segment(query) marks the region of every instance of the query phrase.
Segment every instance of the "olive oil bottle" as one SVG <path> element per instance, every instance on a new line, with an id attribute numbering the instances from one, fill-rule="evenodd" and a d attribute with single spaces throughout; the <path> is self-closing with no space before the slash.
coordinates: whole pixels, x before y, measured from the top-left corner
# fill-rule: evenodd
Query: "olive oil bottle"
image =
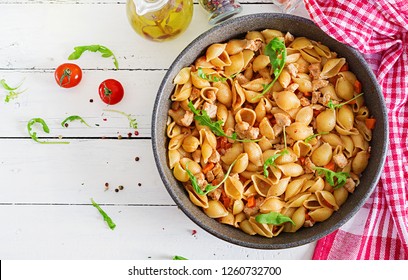
<path id="1" fill-rule="evenodd" d="M 127 15 L 131 25 L 135 31 L 143 37 L 150 40 L 159 42 L 169 40 L 176 37 L 186 30 L 191 21 L 193 13 L 193 0 L 127 0 Z"/>

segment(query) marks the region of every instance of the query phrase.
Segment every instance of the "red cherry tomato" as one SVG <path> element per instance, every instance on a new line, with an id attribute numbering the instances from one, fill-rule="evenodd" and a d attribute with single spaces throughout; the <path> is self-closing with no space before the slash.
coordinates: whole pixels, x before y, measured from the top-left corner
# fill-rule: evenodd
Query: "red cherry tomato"
<path id="1" fill-rule="evenodd" d="M 65 63 L 61 65 L 55 70 L 55 74 L 54 74 L 56 82 L 62 87 L 65 88 L 70 88 L 75 86 L 78 85 L 82 78 L 82 71 L 80 67 L 78 65 L 70 63 Z"/>
<path id="2" fill-rule="evenodd" d="M 99 89 L 99 93 L 101 100 L 107 104 L 112 105 L 119 103 L 122 99 L 124 95 L 124 91 L 123 87 L 119 81 L 112 79 L 107 79 L 100 84 Z"/>

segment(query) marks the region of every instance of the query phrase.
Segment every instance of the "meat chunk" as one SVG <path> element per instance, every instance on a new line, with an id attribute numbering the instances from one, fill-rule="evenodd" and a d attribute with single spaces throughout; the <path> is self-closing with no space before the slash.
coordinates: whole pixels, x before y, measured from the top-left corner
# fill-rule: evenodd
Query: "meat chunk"
<path id="1" fill-rule="evenodd" d="M 324 87 L 328 85 L 329 83 L 329 81 L 328 80 L 316 79 L 317 80 L 312 80 L 312 90 L 315 91 L 319 90 L 319 89 Z"/>
<path id="2" fill-rule="evenodd" d="M 310 64 L 308 68 L 310 73 L 314 79 L 319 79 L 321 71 L 320 67 L 320 63 L 312 63 L 314 64 Z"/>
<path id="3" fill-rule="evenodd" d="M 206 111 L 206 112 L 210 118 L 215 118 L 217 113 L 217 106 L 208 102 L 205 102 L 202 107 L 202 109 Z"/>
<path id="4" fill-rule="evenodd" d="M 180 107 L 176 110 L 170 109 L 168 113 L 168 114 L 178 125 L 186 127 L 189 127 L 193 121 L 194 117 L 194 114 L 190 111 L 186 111 Z"/>
<path id="5" fill-rule="evenodd" d="M 339 168 L 344 168 L 347 164 L 348 163 L 347 159 L 344 155 L 344 154 L 340 153 L 342 154 L 337 154 L 333 156 L 333 160 L 337 166 L 341 167 Z"/>
<path id="6" fill-rule="evenodd" d="M 259 50 L 260 49 L 262 45 L 262 41 L 258 40 L 247 40 L 247 45 L 246 43 L 245 49 L 247 49 L 251 50 L 255 52 Z"/>
<path id="7" fill-rule="evenodd" d="M 291 33 L 287 32 L 284 37 L 284 41 L 286 45 L 289 45 L 293 40 L 294 42 L 294 37 Z"/>
<path id="8" fill-rule="evenodd" d="M 297 74 L 299 70 L 298 69 L 297 65 L 293 63 L 291 63 L 287 65 L 287 69 L 291 76 L 293 77 L 297 77 Z"/>
<path id="9" fill-rule="evenodd" d="M 313 91 L 312 93 L 312 97 L 311 102 L 312 104 L 316 104 L 318 102 L 321 95 L 321 92 L 317 91 Z"/>
<path id="10" fill-rule="evenodd" d="M 274 115 L 276 122 L 276 124 L 283 127 L 284 126 L 289 126 L 291 123 L 290 117 L 282 113 L 278 113 L 274 114 Z"/>
<path id="11" fill-rule="evenodd" d="M 257 139 L 259 135 L 259 128 L 257 128 L 250 126 L 248 123 L 244 122 L 240 122 L 242 123 L 237 123 L 235 126 L 235 131 L 238 135 L 239 138 L 244 139 Z"/>
<path id="12" fill-rule="evenodd" d="M 252 216 L 256 215 L 259 211 L 260 205 L 263 203 L 264 199 L 263 197 L 258 197 L 260 198 L 256 198 L 255 202 L 255 206 L 253 207 L 248 207 L 245 205 L 243 212 L 248 216 Z"/>
<path id="13" fill-rule="evenodd" d="M 353 193 L 355 189 L 356 185 L 353 179 L 351 178 L 347 178 L 345 185 L 343 186 L 348 192 Z"/>
<path id="14" fill-rule="evenodd" d="M 307 158 L 306 156 L 305 161 L 305 173 L 314 173 L 315 171 L 315 167 L 316 167 L 308 156 Z"/>
<path id="15" fill-rule="evenodd" d="M 294 92 L 299 88 L 299 84 L 295 83 L 290 84 L 288 87 L 287 86 L 285 90 Z"/>
<path id="16" fill-rule="evenodd" d="M 215 149 L 209 158 L 208 161 L 212 163 L 216 163 L 220 161 L 220 155 Z"/>
<path id="17" fill-rule="evenodd" d="M 301 97 L 300 100 L 300 102 L 301 106 L 306 107 L 304 106 L 308 106 L 310 105 L 310 101 L 309 99 L 305 97 Z"/>

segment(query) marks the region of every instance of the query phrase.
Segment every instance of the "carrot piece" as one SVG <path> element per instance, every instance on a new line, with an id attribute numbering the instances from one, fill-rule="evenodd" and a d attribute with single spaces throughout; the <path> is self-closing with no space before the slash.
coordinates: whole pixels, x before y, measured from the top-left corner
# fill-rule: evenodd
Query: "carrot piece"
<path id="1" fill-rule="evenodd" d="M 252 196 L 248 198 L 247 203 L 247 207 L 251 208 L 254 207 L 255 207 L 256 203 L 255 196 Z"/>
<path id="2" fill-rule="evenodd" d="M 362 90 L 362 86 L 360 82 L 357 80 L 356 80 L 354 84 L 354 91 L 359 94 L 360 94 Z"/>
<path id="3" fill-rule="evenodd" d="M 305 165 L 305 157 L 301 156 L 303 157 L 299 157 L 300 164 L 303 166 Z"/>
<path id="4" fill-rule="evenodd" d="M 336 170 L 335 169 L 335 165 L 334 161 L 330 161 L 329 163 L 324 166 L 324 168 L 328 169 L 332 171 Z"/>
<path id="5" fill-rule="evenodd" d="M 229 208 L 231 200 L 227 195 L 224 190 L 222 190 L 221 197 L 221 199 L 225 208 Z"/>
<path id="6" fill-rule="evenodd" d="M 214 168 L 215 164 L 211 162 L 207 163 L 206 165 L 202 170 L 203 173 L 206 174 Z"/>
<path id="7" fill-rule="evenodd" d="M 368 129 L 374 129 L 376 121 L 376 119 L 374 118 L 367 118 L 365 121 L 365 123 Z"/>
<path id="8" fill-rule="evenodd" d="M 312 93 L 310 92 L 303 92 L 303 95 L 306 97 L 311 97 L 312 95 Z"/>
<path id="9" fill-rule="evenodd" d="M 349 66 L 348 63 L 346 63 L 340 68 L 339 72 L 348 71 L 349 70 Z"/>

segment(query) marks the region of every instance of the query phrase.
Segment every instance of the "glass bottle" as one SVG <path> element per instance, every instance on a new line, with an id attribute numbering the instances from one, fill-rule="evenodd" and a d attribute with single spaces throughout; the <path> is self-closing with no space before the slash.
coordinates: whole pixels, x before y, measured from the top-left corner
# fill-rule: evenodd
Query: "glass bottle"
<path id="1" fill-rule="evenodd" d="M 186 30 L 191 21 L 193 13 L 193 0 L 127 0 L 127 15 L 131 25 L 138 34 L 147 39 L 160 42 L 172 39 L 176 37 Z"/>
<path id="2" fill-rule="evenodd" d="M 200 5 L 208 12 L 210 13 L 209 23 L 214 25 L 235 15 L 241 12 L 242 8 L 238 1 L 234 0 L 199 0 Z"/>

